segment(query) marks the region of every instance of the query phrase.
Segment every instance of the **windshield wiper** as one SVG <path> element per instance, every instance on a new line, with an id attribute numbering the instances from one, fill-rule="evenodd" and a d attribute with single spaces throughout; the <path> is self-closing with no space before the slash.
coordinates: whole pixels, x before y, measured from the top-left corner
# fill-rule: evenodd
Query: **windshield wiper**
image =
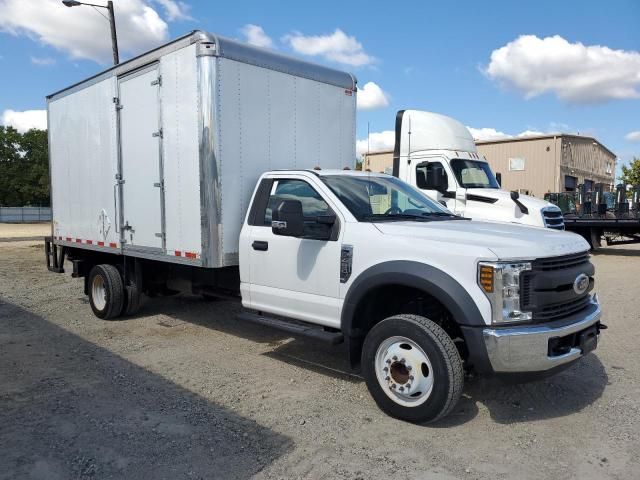
<path id="1" fill-rule="evenodd" d="M 459 220 L 465 219 L 464 217 L 452 213 L 442 212 L 423 212 L 422 215 L 425 216 L 450 217 L 448 218 L 452 219 Z"/>
<path id="2" fill-rule="evenodd" d="M 394 214 L 371 214 L 363 216 L 363 220 L 408 220 L 406 219 L 421 221 L 428 221 L 428 219 L 421 215 L 413 214 L 396 213 Z"/>

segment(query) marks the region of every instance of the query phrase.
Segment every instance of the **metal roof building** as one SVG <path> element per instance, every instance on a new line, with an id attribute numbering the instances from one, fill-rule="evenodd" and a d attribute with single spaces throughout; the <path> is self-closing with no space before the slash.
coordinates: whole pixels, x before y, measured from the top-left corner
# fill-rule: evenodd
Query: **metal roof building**
<path id="1" fill-rule="evenodd" d="M 545 135 L 476 142 L 479 154 L 487 159 L 494 172 L 501 172 L 503 188 L 541 197 L 548 192 L 574 191 L 578 185 L 586 184 L 588 189 L 592 189 L 595 183 L 604 183 L 607 190 L 614 185 L 616 155 L 594 138 L 585 136 L 566 134 Z"/>

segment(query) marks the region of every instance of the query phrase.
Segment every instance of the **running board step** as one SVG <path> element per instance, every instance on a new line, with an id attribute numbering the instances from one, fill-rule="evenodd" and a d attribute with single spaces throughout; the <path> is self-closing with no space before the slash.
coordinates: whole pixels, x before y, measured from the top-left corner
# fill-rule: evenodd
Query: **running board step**
<path id="1" fill-rule="evenodd" d="M 237 319 L 246 320 L 258 324 L 274 328 L 294 334 L 314 338 L 328 343 L 332 345 L 336 345 L 343 342 L 344 338 L 341 332 L 333 331 L 327 331 L 322 327 L 305 324 L 294 321 L 289 321 L 247 312 L 238 314 Z"/>

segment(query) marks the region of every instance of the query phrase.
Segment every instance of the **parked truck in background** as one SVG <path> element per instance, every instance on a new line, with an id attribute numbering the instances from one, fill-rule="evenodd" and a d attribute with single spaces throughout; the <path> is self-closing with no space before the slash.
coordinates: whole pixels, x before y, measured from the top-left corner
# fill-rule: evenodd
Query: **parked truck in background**
<path id="1" fill-rule="evenodd" d="M 48 97 L 49 133 L 53 215 L 52 235 L 45 242 L 49 270 L 62 273 L 70 261 L 74 277 L 83 278 L 90 305 L 97 318 L 114 319 L 139 311 L 142 296 L 181 292 L 221 296 L 243 302 L 238 321 L 251 321 L 334 343 L 346 342 L 351 367 L 362 372 L 372 396 L 383 411 L 398 418 L 418 422 L 439 420 L 453 409 L 462 392 L 465 368 L 486 374 L 551 373 L 565 367 L 596 348 L 601 328 L 601 310 L 594 292 L 594 271 L 584 239 L 571 234 L 502 223 L 472 222 L 458 217 L 397 177 L 343 170 L 355 160 L 356 81 L 351 75 L 201 32 L 194 32 Z"/>
<path id="2" fill-rule="evenodd" d="M 466 218 L 514 223 L 560 230 L 564 229 L 563 215 L 558 207 L 544 200 L 501 189 L 499 183 L 486 160 L 479 155 L 474 139 L 467 128 L 455 119 L 436 113 L 413 110 L 402 110 L 397 113 L 395 128 L 395 144 L 393 158 L 393 175 L 417 187 L 432 199 L 445 205 L 449 210 Z"/>
<path id="3" fill-rule="evenodd" d="M 544 198 L 558 206 L 564 215 L 565 229 L 580 234 L 590 243 L 592 249 L 596 250 L 602 246 L 602 237 L 606 240 L 607 246 L 640 243 L 640 185 L 632 186 L 628 195 L 626 185 L 622 184 L 617 185 L 615 191 L 607 192 L 603 184 L 595 184 L 593 190 L 589 189 L 587 185 L 579 185 L 576 192 L 547 193 Z"/>

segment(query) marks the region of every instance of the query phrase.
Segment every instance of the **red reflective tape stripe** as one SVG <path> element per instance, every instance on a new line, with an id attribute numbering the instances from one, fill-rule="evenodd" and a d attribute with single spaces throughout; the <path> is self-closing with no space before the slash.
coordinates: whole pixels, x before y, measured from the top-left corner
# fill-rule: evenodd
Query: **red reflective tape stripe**
<path id="1" fill-rule="evenodd" d="M 177 250 L 175 252 L 175 256 L 180 257 L 182 254 L 182 252 Z"/>
<path id="2" fill-rule="evenodd" d="M 93 241 L 91 240 L 86 240 L 86 242 L 88 245 L 92 245 L 93 243 Z"/>
<path id="3" fill-rule="evenodd" d="M 103 246 L 106 244 L 102 241 L 99 241 L 97 242 L 98 246 Z"/>
<path id="4" fill-rule="evenodd" d="M 190 258 L 196 258 L 196 254 L 192 252 L 185 252 L 185 257 Z"/>
<path id="5" fill-rule="evenodd" d="M 66 237 L 66 241 L 71 242 L 72 240 L 72 238 L 70 237 Z"/>
<path id="6" fill-rule="evenodd" d="M 117 244 L 115 243 L 111 243 L 108 245 L 112 248 L 116 248 L 117 246 Z"/>
<path id="7" fill-rule="evenodd" d="M 78 238 L 76 238 L 75 241 L 77 243 L 82 243 L 82 240 Z"/>

